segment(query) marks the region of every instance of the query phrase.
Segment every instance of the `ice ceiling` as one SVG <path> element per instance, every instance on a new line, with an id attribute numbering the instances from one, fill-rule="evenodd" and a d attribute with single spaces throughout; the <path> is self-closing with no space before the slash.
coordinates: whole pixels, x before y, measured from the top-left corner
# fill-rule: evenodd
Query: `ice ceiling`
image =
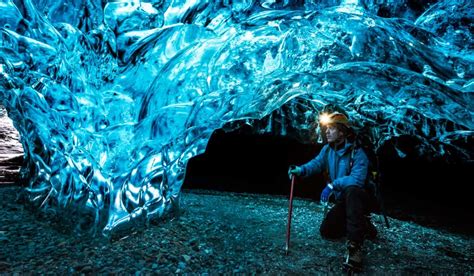
<path id="1" fill-rule="evenodd" d="M 203 153 L 212 132 L 232 122 L 266 122 L 260 130 L 286 136 L 286 126 L 302 132 L 311 130 L 315 115 L 326 103 L 336 103 L 344 107 L 358 124 L 373 128 L 373 140 L 377 147 L 394 138 L 408 135 L 419 140 L 419 154 L 444 156 L 455 155 L 464 160 L 473 161 L 474 14 L 472 1 L 422 1 L 260 0 L 178 1 L 35 0 L 15 1 L 7 0 L 0 3 L 1 46 L 0 51 L 0 97 L 21 136 L 26 159 L 20 175 L 28 184 L 27 192 L 29 200 L 41 208 L 52 208 L 68 214 L 73 210 L 90 219 L 92 227 L 106 235 L 133 225 L 140 225 L 168 213 L 177 205 L 187 162 L 193 156 Z M 278 129 L 271 124 L 279 122 Z"/>

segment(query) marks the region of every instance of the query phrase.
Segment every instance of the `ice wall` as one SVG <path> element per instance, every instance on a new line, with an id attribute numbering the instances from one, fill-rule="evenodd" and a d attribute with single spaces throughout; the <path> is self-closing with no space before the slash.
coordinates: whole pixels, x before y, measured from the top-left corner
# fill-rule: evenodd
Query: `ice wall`
<path id="1" fill-rule="evenodd" d="M 107 235 L 115 230 L 145 223 L 169 212 L 177 204 L 187 162 L 192 157 L 203 152 L 212 131 L 240 120 L 253 123 L 265 118 L 266 124 L 258 129 L 285 136 L 287 126 L 305 133 L 312 131 L 315 114 L 328 102 L 343 105 L 359 126 L 371 127 L 373 142 L 378 146 L 397 137 L 408 135 L 419 139 L 419 154 L 447 156 L 453 155 L 472 162 L 474 70 L 473 7 L 472 1 L 357 1 L 251 0 L 229 1 L 165 1 L 33 0 L 17 1 L 7 0 L 0 3 L 1 46 L 0 51 L 0 99 L 20 132 L 27 165 L 21 169 L 21 177 L 28 183 L 27 194 L 30 201 L 42 208 L 48 207 L 69 214 L 72 210 L 89 220 L 89 226 Z M 279 129 L 271 124 L 279 122 Z"/>

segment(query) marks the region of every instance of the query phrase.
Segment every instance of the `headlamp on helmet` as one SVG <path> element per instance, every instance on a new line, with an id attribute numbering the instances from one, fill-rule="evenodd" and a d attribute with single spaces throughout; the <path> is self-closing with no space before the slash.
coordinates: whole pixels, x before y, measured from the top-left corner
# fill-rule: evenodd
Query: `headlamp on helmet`
<path id="1" fill-rule="evenodd" d="M 341 124 L 347 127 L 350 127 L 349 121 L 346 115 L 343 114 L 338 112 L 334 112 L 329 114 L 327 113 L 322 113 L 319 118 L 319 121 L 321 125 L 326 126 L 336 124 Z"/>

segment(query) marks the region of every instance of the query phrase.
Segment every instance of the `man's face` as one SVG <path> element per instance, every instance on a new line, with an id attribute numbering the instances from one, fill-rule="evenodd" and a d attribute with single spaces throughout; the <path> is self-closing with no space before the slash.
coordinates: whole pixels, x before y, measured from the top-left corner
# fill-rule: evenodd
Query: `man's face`
<path id="1" fill-rule="evenodd" d="M 328 125 L 326 131 L 326 135 L 328 142 L 329 143 L 333 143 L 339 141 L 340 141 L 344 138 L 343 136 L 343 132 L 342 132 L 338 129 L 336 125 Z"/>

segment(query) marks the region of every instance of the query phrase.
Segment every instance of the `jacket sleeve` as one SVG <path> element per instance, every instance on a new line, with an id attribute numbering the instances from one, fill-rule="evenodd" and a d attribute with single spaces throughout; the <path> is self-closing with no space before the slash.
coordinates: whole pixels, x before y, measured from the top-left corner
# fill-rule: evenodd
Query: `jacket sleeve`
<path id="1" fill-rule="evenodd" d="M 302 176 L 304 177 L 308 177 L 314 174 L 316 174 L 322 172 L 325 167 L 326 169 L 327 163 L 326 157 L 326 152 L 328 149 L 328 145 L 325 145 L 321 150 L 320 152 L 316 157 L 305 164 L 301 166 L 302 170 Z"/>
<path id="2" fill-rule="evenodd" d="M 366 181 L 368 170 L 368 158 L 364 151 L 360 148 L 356 150 L 354 157 L 354 163 L 349 175 L 337 178 L 333 182 L 334 189 L 339 191 L 349 186 L 357 186 L 364 187 Z"/>

